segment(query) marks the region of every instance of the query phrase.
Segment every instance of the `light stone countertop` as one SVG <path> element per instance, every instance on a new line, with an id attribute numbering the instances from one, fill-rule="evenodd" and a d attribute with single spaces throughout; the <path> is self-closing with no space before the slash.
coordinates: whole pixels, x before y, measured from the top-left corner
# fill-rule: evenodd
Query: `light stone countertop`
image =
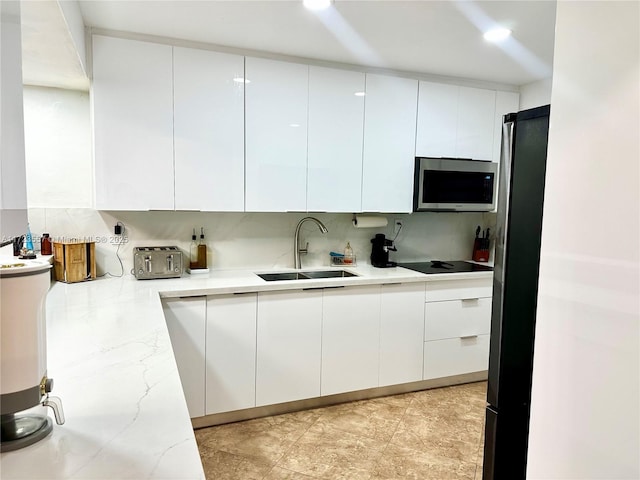
<path id="1" fill-rule="evenodd" d="M 54 379 L 53 395 L 62 399 L 66 420 L 64 425 L 54 425 L 53 433 L 40 442 L 20 450 L 0 454 L 1 479 L 204 479 L 204 474 L 180 382 L 162 309 L 160 298 L 306 288 L 319 288 L 327 286 L 439 281 L 472 278 L 492 278 L 493 272 L 427 275 L 401 268 L 378 269 L 367 265 L 344 269 L 357 273 L 358 277 L 267 282 L 254 275 L 266 270 L 214 270 L 207 274 L 152 281 L 139 281 L 129 275 L 119 278 L 103 278 L 88 282 L 71 284 L 55 283 L 47 296 L 47 313 L 48 375 Z"/>

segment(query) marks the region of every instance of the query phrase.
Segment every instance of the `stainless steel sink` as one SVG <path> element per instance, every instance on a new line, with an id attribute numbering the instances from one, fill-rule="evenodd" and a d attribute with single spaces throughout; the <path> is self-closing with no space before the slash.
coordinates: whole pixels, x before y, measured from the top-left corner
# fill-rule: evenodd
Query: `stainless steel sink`
<path id="1" fill-rule="evenodd" d="M 315 271 L 293 272 L 269 273 L 255 274 L 266 281 L 274 281 L 297 280 L 313 279 L 332 278 L 341 278 L 359 276 L 355 274 L 344 270 L 328 270 L 324 271 Z"/>
<path id="2" fill-rule="evenodd" d="M 304 275 L 310 278 L 337 278 L 354 277 L 358 275 L 344 270 L 328 270 L 326 271 L 318 271 L 300 272 Z"/>
<path id="3" fill-rule="evenodd" d="M 310 277 L 305 276 L 300 272 L 284 272 L 282 273 L 272 273 L 256 274 L 260 277 L 266 281 L 275 281 L 292 280 L 309 279 Z"/>

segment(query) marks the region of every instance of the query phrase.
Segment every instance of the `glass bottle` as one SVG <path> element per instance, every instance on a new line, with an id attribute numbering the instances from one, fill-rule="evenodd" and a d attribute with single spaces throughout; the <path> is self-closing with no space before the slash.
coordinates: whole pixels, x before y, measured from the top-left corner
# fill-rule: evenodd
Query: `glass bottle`
<path id="1" fill-rule="evenodd" d="M 41 249 L 40 254 L 43 255 L 51 255 L 52 253 L 52 246 L 50 238 L 50 235 L 47 233 L 43 233 L 41 240 Z"/>
<path id="2" fill-rule="evenodd" d="M 192 238 L 192 242 L 191 242 L 189 251 L 190 253 L 190 269 L 194 269 L 198 268 L 198 246 L 196 242 L 196 238 L 195 227 L 193 230 Z"/>
<path id="3" fill-rule="evenodd" d="M 204 229 L 205 228 L 201 227 L 200 242 L 197 248 L 197 262 L 198 268 L 205 269 L 207 268 L 207 249 L 206 244 L 204 240 Z"/>
<path id="4" fill-rule="evenodd" d="M 353 250 L 351 246 L 350 247 L 350 242 L 348 242 L 344 250 L 344 264 L 352 264 L 353 262 Z"/>

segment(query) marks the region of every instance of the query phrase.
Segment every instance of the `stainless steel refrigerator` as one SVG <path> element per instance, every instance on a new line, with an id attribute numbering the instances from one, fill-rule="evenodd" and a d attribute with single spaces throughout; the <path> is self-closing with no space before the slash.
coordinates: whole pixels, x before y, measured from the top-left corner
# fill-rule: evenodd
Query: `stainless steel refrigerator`
<path id="1" fill-rule="evenodd" d="M 510 479 L 525 479 L 526 470 L 532 374 L 544 190 L 550 105 L 510 114 L 504 117 L 497 214 L 489 368 L 485 433 L 483 480 Z"/>

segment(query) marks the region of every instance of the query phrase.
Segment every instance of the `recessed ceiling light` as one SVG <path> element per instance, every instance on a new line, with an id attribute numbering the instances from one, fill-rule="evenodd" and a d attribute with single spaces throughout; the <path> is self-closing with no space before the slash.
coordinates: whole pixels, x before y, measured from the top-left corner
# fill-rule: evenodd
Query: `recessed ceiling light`
<path id="1" fill-rule="evenodd" d="M 358 91 L 360 92 L 355 92 L 354 95 L 357 96 L 361 97 L 366 95 L 366 93 L 362 91 Z"/>
<path id="2" fill-rule="evenodd" d="M 234 82 L 241 83 L 246 83 L 244 84 L 250 83 L 250 80 L 246 79 L 242 77 L 237 77 L 233 79 Z"/>
<path id="3" fill-rule="evenodd" d="M 307 9 L 314 10 L 323 10 L 327 8 L 331 5 L 331 0 L 303 0 L 303 4 Z"/>
<path id="4" fill-rule="evenodd" d="M 512 32 L 506 28 L 498 27 L 500 28 L 495 28 L 488 31 L 484 33 L 484 39 L 490 42 L 499 42 L 504 40 L 510 36 Z"/>

